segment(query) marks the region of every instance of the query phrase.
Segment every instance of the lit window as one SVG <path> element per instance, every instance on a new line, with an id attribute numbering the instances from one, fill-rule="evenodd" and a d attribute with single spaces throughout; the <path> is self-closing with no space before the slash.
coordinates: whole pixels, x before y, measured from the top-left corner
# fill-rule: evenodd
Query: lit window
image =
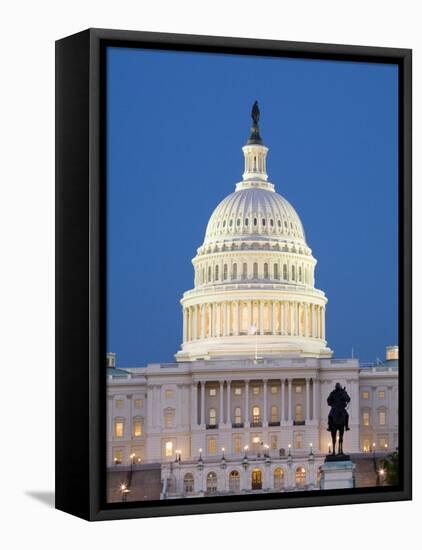
<path id="1" fill-rule="evenodd" d="M 261 440 L 260 436 L 253 436 L 252 439 L 252 449 L 254 452 L 258 452 L 260 449 L 261 444 Z"/>
<path id="2" fill-rule="evenodd" d="M 284 487 L 284 472 L 282 468 L 276 468 L 274 471 L 274 488 L 276 489 L 280 489 Z"/>
<path id="3" fill-rule="evenodd" d="M 165 397 L 168 398 L 172 398 L 173 396 L 173 392 L 174 394 L 173 390 L 169 389 L 166 389 L 165 392 Z"/>
<path id="4" fill-rule="evenodd" d="M 301 487 L 305 485 L 306 481 L 306 472 L 304 468 L 303 467 L 299 467 L 298 469 L 297 467 L 295 474 L 295 478 L 296 486 Z"/>
<path id="5" fill-rule="evenodd" d="M 119 409 L 124 408 L 124 400 L 122 399 L 116 399 L 115 404 L 116 408 L 118 408 Z"/>
<path id="6" fill-rule="evenodd" d="M 209 438 L 208 439 L 208 454 L 215 454 L 217 451 L 217 441 L 215 437 L 211 437 Z"/>
<path id="7" fill-rule="evenodd" d="M 190 493 L 194 491 L 194 478 L 193 474 L 189 473 L 188 473 L 184 475 L 183 482 L 184 492 L 186 493 Z"/>
<path id="8" fill-rule="evenodd" d="M 363 411 L 362 416 L 362 422 L 364 426 L 369 426 L 370 424 L 370 415 L 369 411 Z"/>
<path id="9" fill-rule="evenodd" d="M 241 436 L 235 436 L 233 439 L 233 448 L 235 453 L 240 453 L 242 449 L 242 441 Z"/>
<path id="10" fill-rule="evenodd" d="M 270 390 L 271 394 L 278 394 L 279 387 L 277 386 L 270 386 Z"/>
<path id="11" fill-rule="evenodd" d="M 380 436 L 378 441 L 379 443 L 379 448 L 384 451 L 387 449 L 388 449 L 388 440 L 387 436 L 383 435 L 381 436 Z"/>
<path id="12" fill-rule="evenodd" d="M 276 450 L 278 447 L 278 440 L 277 435 L 273 434 L 270 438 L 270 446 L 272 450 Z"/>
<path id="13" fill-rule="evenodd" d="M 272 406 L 271 407 L 271 422 L 277 422 L 278 420 L 278 407 L 274 405 Z"/>
<path id="14" fill-rule="evenodd" d="M 302 386 L 298 385 L 296 385 L 295 388 L 295 392 L 298 393 L 302 393 Z"/>
<path id="15" fill-rule="evenodd" d="M 302 449 L 303 447 L 303 434 L 300 432 L 295 432 L 294 436 L 295 444 L 295 448 L 298 449 Z"/>
<path id="16" fill-rule="evenodd" d="M 384 390 L 380 390 L 379 392 L 378 390 L 378 398 L 381 399 L 385 399 L 385 392 Z"/>
<path id="17" fill-rule="evenodd" d="M 367 391 L 362 391 L 362 394 L 361 395 L 363 399 L 369 399 L 369 392 Z"/>
<path id="18" fill-rule="evenodd" d="M 260 422 L 261 417 L 260 416 L 260 407 L 258 406 L 253 406 L 252 411 L 253 422 L 255 423 Z"/>
<path id="19" fill-rule="evenodd" d="M 123 437 L 124 435 L 124 421 L 119 419 L 115 421 L 115 437 Z"/>
<path id="20" fill-rule="evenodd" d="M 253 395 L 259 395 L 260 393 L 260 387 L 258 386 L 254 386 L 253 385 L 252 390 Z"/>
<path id="21" fill-rule="evenodd" d="M 207 482 L 206 480 L 207 486 L 207 492 L 211 493 L 215 493 L 217 490 L 217 476 L 214 472 L 210 472 L 207 476 Z"/>
<path id="22" fill-rule="evenodd" d="M 235 387 L 234 392 L 235 395 L 238 396 L 242 395 L 242 388 L 240 387 Z"/>
<path id="23" fill-rule="evenodd" d="M 240 490 L 240 475 L 238 471 L 234 470 L 230 472 L 229 479 L 229 491 L 232 492 L 236 492 Z"/>
<path id="24" fill-rule="evenodd" d="M 171 441 L 167 441 L 165 444 L 165 456 L 167 457 L 171 457 L 173 454 L 173 442 Z"/>
<path id="25" fill-rule="evenodd" d="M 137 410 L 138 409 L 142 408 L 142 400 L 137 398 L 137 399 L 134 400 L 134 406 Z"/>
<path id="26" fill-rule="evenodd" d="M 385 425 L 386 423 L 386 411 L 384 410 L 380 410 L 378 413 L 379 420 L 379 424 L 381 425 Z"/>
<path id="27" fill-rule="evenodd" d="M 113 451 L 113 460 L 115 465 L 118 465 L 122 463 L 123 457 L 123 452 L 121 448 L 114 448 Z"/>
<path id="28" fill-rule="evenodd" d="M 134 419 L 133 428 L 133 433 L 135 437 L 143 436 L 142 435 L 142 422 L 140 418 L 136 418 Z"/>
<path id="29" fill-rule="evenodd" d="M 362 448 L 363 452 L 369 452 L 370 450 L 370 443 L 369 439 L 364 439 L 362 443 Z"/>
<path id="30" fill-rule="evenodd" d="M 164 422 L 165 428 L 170 428 L 174 427 L 174 419 L 175 413 L 174 409 L 168 408 L 164 410 Z"/>
<path id="31" fill-rule="evenodd" d="M 209 396 L 216 396 L 217 393 L 216 388 L 210 388 L 209 391 Z"/>
<path id="32" fill-rule="evenodd" d="M 216 410 L 215 408 L 211 408 L 209 411 L 209 425 L 214 426 L 215 426 L 217 422 L 216 419 Z"/>
<path id="33" fill-rule="evenodd" d="M 296 404 L 295 409 L 295 421 L 299 422 L 303 421 L 302 405 L 300 404 Z"/>
<path id="34" fill-rule="evenodd" d="M 236 407 L 235 410 L 235 422 L 236 424 L 240 424 L 242 421 L 241 409 L 240 407 Z"/>

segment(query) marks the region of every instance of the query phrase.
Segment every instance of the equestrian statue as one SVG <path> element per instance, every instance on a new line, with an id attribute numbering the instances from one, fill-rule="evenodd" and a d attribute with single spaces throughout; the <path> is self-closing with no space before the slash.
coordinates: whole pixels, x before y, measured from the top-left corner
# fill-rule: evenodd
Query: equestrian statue
<path id="1" fill-rule="evenodd" d="M 349 431 L 349 416 L 347 409 L 351 399 L 346 390 L 346 388 L 341 386 L 340 383 L 336 383 L 334 390 L 330 394 L 327 399 L 327 403 L 331 408 L 328 418 L 328 426 L 327 431 L 331 432 L 332 442 L 332 455 L 336 455 L 335 450 L 337 431 L 339 435 L 338 442 L 338 451 L 337 455 L 344 455 L 343 450 L 343 439 L 344 431 Z"/>

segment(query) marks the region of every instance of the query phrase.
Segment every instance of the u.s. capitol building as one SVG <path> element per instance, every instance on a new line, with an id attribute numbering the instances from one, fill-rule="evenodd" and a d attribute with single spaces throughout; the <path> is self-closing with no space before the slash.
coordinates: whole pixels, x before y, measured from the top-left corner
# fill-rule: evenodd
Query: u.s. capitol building
<path id="1" fill-rule="evenodd" d="M 156 468 L 160 476 L 160 498 L 183 497 L 254 491 L 275 491 L 319 488 L 318 471 L 329 449 L 330 435 L 327 429 L 327 397 L 337 381 L 346 388 L 352 400 L 348 411 L 350 429 L 345 436 L 345 450 L 350 454 L 393 451 L 398 445 L 398 347 L 388 347 L 386 362 L 373 365 L 360 365 L 358 358 L 334 359 L 325 334 L 326 295 L 314 285 L 316 260 L 306 240 L 301 220 L 292 205 L 275 191 L 275 185 L 268 180 L 266 165 L 268 148 L 262 143 L 256 116 L 250 137 L 243 149 L 245 164 L 243 178 L 213 212 L 207 226 L 204 240 L 192 261 L 194 269 L 194 288 L 184 293 L 181 302 L 183 313 L 183 341 L 175 363 L 153 364 L 138 368 L 117 368 L 115 354 L 107 356 L 107 465 L 110 473 L 120 473 L 111 479 L 123 479 L 124 474 Z"/>

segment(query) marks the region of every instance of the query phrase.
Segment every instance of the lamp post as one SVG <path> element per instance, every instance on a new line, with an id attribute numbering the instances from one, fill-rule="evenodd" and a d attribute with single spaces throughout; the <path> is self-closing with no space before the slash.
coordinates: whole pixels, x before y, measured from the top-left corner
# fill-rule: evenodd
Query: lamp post
<path id="1" fill-rule="evenodd" d="M 379 483 L 382 487 L 384 482 L 384 477 L 386 472 L 384 468 L 381 468 L 379 471 Z"/>
<path id="2" fill-rule="evenodd" d="M 222 460 L 225 460 L 225 449 L 226 448 L 222 447 Z"/>
<path id="3" fill-rule="evenodd" d="M 310 449 L 310 453 L 309 453 L 312 458 L 313 454 L 313 445 L 311 442 L 309 445 Z"/>
<path id="4" fill-rule="evenodd" d="M 136 457 L 135 453 L 132 453 L 130 456 L 131 462 L 130 467 L 131 465 L 130 470 L 131 474 L 132 474 L 134 462 L 135 455 Z"/>
<path id="5" fill-rule="evenodd" d="M 126 502 L 127 496 L 130 491 L 125 483 L 123 483 L 120 485 L 120 489 L 122 497 L 122 502 Z"/>
<path id="6" fill-rule="evenodd" d="M 291 445 L 289 442 L 288 447 L 288 457 L 291 458 Z"/>

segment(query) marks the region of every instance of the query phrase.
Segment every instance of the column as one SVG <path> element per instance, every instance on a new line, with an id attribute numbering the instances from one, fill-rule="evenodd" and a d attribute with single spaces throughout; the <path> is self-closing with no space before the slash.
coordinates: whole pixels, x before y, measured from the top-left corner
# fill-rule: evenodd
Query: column
<path id="1" fill-rule="evenodd" d="M 299 316 L 299 303 L 297 302 L 295 302 L 295 335 L 298 336 L 300 335 Z"/>
<path id="2" fill-rule="evenodd" d="M 304 336 L 307 337 L 308 335 L 308 304 L 306 303 L 304 303 Z"/>
<path id="3" fill-rule="evenodd" d="M 152 427 L 153 423 L 153 417 L 152 419 L 153 413 L 153 409 L 152 407 L 153 403 L 152 404 L 153 398 L 153 386 L 149 385 L 147 388 L 147 423 L 148 429 L 149 431 Z"/>
<path id="4" fill-rule="evenodd" d="M 227 425 L 228 423 L 231 427 L 231 381 L 227 381 L 227 389 L 226 387 L 227 395 L 227 406 L 226 419 Z"/>
<path id="5" fill-rule="evenodd" d="M 249 301 L 248 304 L 248 319 L 247 328 L 247 332 L 249 332 L 249 330 L 252 324 L 252 301 Z"/>
<path id="6" fill-rule="evenodd" d="M 306 378 L 306 419 L 306 423 L 308 423 L 310 419 L 310 395 L 309 386 L 310 382 L 309 378 Z"/>
<path id="7" fill-rule="evenodd" d="M 284 302 L 283 305 L 283 316 L 284 314 L 283 328 L 284 334 L 287 335 L 288 333 L 288 307 L 287 302 Z"/>
<path id="8" fill-rule="evenodd" d="M 227 302 L 224 302 L 223 305 L 223 336 L 227 336 L 228 335 L 227 326 Z"/>
<path id="9" fill-rule="evenodd" d="M 272 305 L 271 312 L 272 310 L 271 323 L 271 331 L 273 335 L 276 333 L 275 329 L 276 325 L 275 318 L 275 301 L 272 301 Z"/>
<path id="10" fill-rule="evenodd" d="M 183 423 L 182 414 L 182 396 L 184 388 L 184 384 L 178 384 L 177 387 L 177 399 L 176 420 L 176 425 L 180 427 Z"/>
<path id="11" fill-rule="evenodd" d="M 221 426 L 224 422 L 224 418 L 223 399 L 223 390 L 224 386 L 222 385 L 224 384 L 221 380 L 220 382 L 220 398 L 219 417 L 219 424 L 220 428 Z"/>
<path id="12" fill-rule="evenodd" d="M 260 300 L 259 303 L 259 334 L 262 335 L 264 334 L 264 305 L 263 300 Z"/>
<path id="13" fill-rule="evenodd" d="M 194 381 L 191 386 L 191 422 L 192 426 L 197 426 L 198 422 L 198 390 L 197 385 Z"/>
<path id="14" fill-rule="evenodd" d="M 210 305 L 210 337 L 214 337 L 215 335 L 215 305 L 216 304 L 212 303 Z"/>
<path id="15" fill-rule="evenodd" d="M 313 379 L 313 420 L 315 421 L 317 418 L 317 410 L 316 405 L 317 397 L 318 381 L 315 379 Z"/>
<path id="16" fill-rule="evenodd" d="M 321 307 L 321 337 L 324 341 L 325 339 L 325 307 Z"/>
<path id="17" fill-rule="evenodd" d="M 249 380 L 246 380 L 245 383 L 245 411 L 244 415 L 245 419 L 245 427 L 249 427 Z"/>
<path id="18" fill-rule="evenodd" d="M 267 380 L 263 380 L 263 408 L 263 425 L 264 427 L 268 425 L 267 404 Z"/>
<path id="19" fill-rule="evenodd" d="M 205 328 L 206 308 L 205 304 L 202 304 L 201 309 L 201 338 L 204 339 L 205 337 Z"/>
<path id="20" fill-rule="evenodd" d="M 183 342 L 186 342 L 187 336 L 187 317 L 186 308 L 183 308 Z"/>
<path id="21" fill-rule="evenodd" d="M 288 381 L 288 413 L 287 418 L 288 422 L 291 422 L 292 420 L 292 379 L 289 378 Z"/>
<path id="22" fill-rule="evenodd" d="M 284 422 L 285 418 L 285 380 L 283 379 L 281 380 L 280 397 L 280 422 Z"/>
<path id="23" fill-rule="evenodd" d="M 201 382 L 201 410 L 200 423 L 202 426 L 205 422 L 205 382 Z"/>
<path id="24" fill-rule="evenodd" d="M 199 306 L 194 306 L 193 319 L 193 339 L 195 339 L 195 341 L 198 337 L 198 318 L 197 307 Z"/>
<path id="25" fill-rule="evenodd" d="M 240 332 L 240 318 L 241 308 L 240 301 L 237 301 L 236 304 L 236 316 L 235 331 L 235 335 L 238 336 Z"/>

